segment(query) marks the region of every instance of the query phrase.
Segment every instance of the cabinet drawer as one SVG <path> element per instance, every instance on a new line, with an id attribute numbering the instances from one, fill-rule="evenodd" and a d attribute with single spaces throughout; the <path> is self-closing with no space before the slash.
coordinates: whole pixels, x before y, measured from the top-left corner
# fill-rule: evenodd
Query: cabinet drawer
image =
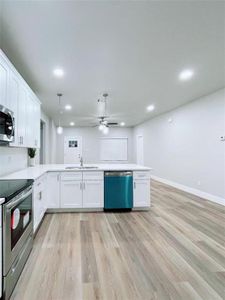
<path id="1" fill-rule="evenodd" d="M 82 172 L 80 171 L 78 172 L 62 172 L 61 175 L 61 181 L 67 181 L 78 180 L 82 180 Z"/>
<path id="2" fill-rule="evenodd" d="M 136 171 L 134 172 L 133 173 L 133 177 L 135 180 L 140 179 L 150 179 L 150 171 Z"/>
<path id="3" fill-rule="evenodd" d="M 103 172 L 99 171 L 95 172 L 97 171 L 83 171 L 83 180 L 103 180 Z"/>

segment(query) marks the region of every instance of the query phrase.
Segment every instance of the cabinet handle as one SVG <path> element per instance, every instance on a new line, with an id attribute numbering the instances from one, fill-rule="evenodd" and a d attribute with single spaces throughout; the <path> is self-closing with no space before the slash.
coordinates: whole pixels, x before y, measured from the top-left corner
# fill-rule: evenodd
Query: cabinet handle
<path id="1" fill-rule="evenodd" d="M 136 189 L 136 182 L 134 182 L 134 189 Z"/>
<path id="2" fill-rule="evenodd" d="M 43 199 L 42 198 L 42 192 L 39 192 L 39 200 Z"/>
<path id="3" fill-rule="evenodd" d="M 22 145 L 23 143 L 23 136 L 21 137 L 22 139 Z"/>

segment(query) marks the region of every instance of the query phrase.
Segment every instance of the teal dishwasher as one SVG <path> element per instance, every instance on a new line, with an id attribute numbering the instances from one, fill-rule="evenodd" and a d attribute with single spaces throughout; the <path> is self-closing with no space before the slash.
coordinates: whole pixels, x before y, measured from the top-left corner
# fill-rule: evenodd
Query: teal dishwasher
<path id="1" fill-rule="evenodd" d="M 133 175 L 132 171 L 108 171 L 104 173 L 104 210 L 131 210 L 133 207 Z"/>

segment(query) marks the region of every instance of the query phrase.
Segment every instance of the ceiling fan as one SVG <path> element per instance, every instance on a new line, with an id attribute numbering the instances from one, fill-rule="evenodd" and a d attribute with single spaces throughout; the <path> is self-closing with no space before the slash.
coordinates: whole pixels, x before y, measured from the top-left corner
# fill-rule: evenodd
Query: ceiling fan
<path id="1" fill-rule="evenodd" d="M 99 112 L 98 120 L 98 124 L 92 127 L 97 127 L 98 125 L 98 129 L 104 133 L 104 134 L 108 134 L 109 130 L 109 128 L 113 126 L 117 126 L 119 124 L 116 122 L 109 122 L 107 119 L 110 117 L 108 116 L 107 115 L 107 101 L 108 93 L 104 93 L 102 99 L 98 99 L 98 114 Z"/>

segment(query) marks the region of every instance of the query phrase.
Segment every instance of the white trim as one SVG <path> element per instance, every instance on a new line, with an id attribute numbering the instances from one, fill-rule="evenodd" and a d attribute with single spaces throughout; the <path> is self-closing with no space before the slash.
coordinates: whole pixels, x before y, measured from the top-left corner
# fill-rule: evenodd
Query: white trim
<path id="1" fill-rule="evenodd" d="M 166 184 L 174 187 L 181 190 L 197 196 L 210 201 L 220 204 L 225 206 L 225 199 L 221 197 L 216 196 L 202 191 L 197 189 L 186 186 L 169 180 L 161 178 L 157 176 L 152 175 L 151 177 L 152 179 Z"/>

